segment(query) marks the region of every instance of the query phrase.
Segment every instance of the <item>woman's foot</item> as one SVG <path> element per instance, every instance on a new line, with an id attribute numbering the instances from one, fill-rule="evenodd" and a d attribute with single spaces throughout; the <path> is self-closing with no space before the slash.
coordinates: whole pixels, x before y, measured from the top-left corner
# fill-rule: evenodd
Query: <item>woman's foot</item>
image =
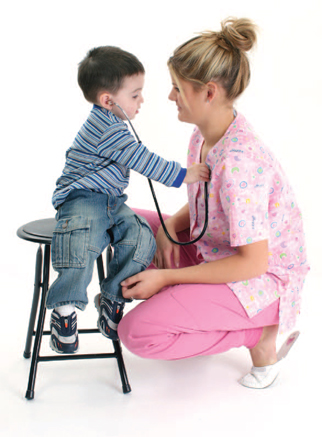
<path id="1" fill-rule="evenodd" d="M 249 373 L 239 380 L 240 384 L 246 387 L 256 389 L 262 389 L 270 386 L 277 378 L 279 374 L 283 360 L 286 356 L 297 339 L 299 335 L 298 331 L 291 333 L 280 349 L 278 353 L 276 353 L 276 340 L 278 329 L 278 325 L 263 328 L 263 333 L 258 343 L 254 348 L 250 350 L 251 355 L 254 365 Z"/>
<path id="2" fill-rule="evenodd" d="M 274 325 L 270 326 L 267 326 L 263 328 L 262 336 L 257 344 L 254 348 L 250 349 L 250 352 L 254 368 L 255 367 L 262 367 L 272 365 L 277 362 L 276 341 L 278 333 L 279 325 Z"/>
<path id="3" fill-rule="evenodd" d="M 270 386 L 278 376 L 279 372 L 279 366 L 276 349 L 276 341 L 279 325 L 271 325 L 263 328 L 262 334 L 260 339 L 256 346 L 250 350 L 251 357 L 253 362 L 253 366 L 249 374 L 246 375 L 238 381 L 240 384 L 249 388 L 261 389 Z"/>

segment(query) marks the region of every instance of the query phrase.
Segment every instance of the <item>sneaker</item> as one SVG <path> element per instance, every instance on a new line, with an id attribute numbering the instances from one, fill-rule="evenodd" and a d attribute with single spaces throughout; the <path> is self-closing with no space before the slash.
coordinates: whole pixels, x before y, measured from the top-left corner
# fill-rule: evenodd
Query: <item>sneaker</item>
<path id="1" fill-rule="evenodd" d="M 106 298 L 101 294 L 95 295 L 94 302 L 96 307 L 99 313 L 99 316 L 97 324 L 98 328 L 103 335 L 108 338 L 115 341 L 119 339 L 117 331 L 118 324 L 122 318 L 125 304 L 117 302 L 113 302 Z"/>
<path id="2" fill-rule="evenodd" d="M 55 352 L 65 354 L 71 354 L 77 352 L 79 347 L 77 327 L 77 316 L 75 311 L 68 316 L 62 316 L 57 312 L 54 309 L 51 314 L 50 328 L 51 332 L 50 341 L 50 346 Z"/>

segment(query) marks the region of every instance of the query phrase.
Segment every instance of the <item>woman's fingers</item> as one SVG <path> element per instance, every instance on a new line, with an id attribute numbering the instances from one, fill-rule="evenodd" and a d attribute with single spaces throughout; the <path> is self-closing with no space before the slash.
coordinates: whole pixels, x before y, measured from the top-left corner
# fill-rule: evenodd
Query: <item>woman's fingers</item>
<path id="1" fill-rule="evenodd" d="M 164 276 L 164 272 L 157 270 L 146 270 L 125 280 L 121 282 L 122 290 L 123 298 L 147 299 L 155 294 L 166 285 Z"/>
<path id="2" fill-rule="evenodd" d="M 121 282 L 121 284 L 120 284 L 122 287 L 129 288 L 135 284 L 139 281 L 139 277 L 140 273 L 137 274 L 133 276 L 128 278 Z"/>
<path id="3" fill-rule="evenodd" d="M 176 267 L 177 268 L 179 268 L 180 262 L 180 246 L 178 245 L 174 245 L 173 252 L 173 260 Z"/>

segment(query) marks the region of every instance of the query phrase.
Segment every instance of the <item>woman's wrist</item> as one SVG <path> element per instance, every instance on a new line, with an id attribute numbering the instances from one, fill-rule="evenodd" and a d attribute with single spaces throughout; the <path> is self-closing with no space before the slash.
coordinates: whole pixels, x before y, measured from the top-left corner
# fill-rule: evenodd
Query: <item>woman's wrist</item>
<path id="1" fill-rule="evenodd" d="M 172 227 L 175 231 L 176 229 L 176 220 L 175 216 L 172 216 L 168 218 L 164 221 L 165 226 L 168 228 Z"/>
<path id="2" fill-rule="evenodd" d="M 188 204 L 187 204 L 182 208 L 175 214 L 166 219 L 165 223 L 166 227 L 172 228 L 176 233 L 189 229 L 190 225 L 190 221 L 189 210 Z"/>
<path id="3" fill-rule="evenodd" d="M 178 271 L 181 269 L 164 269 L 159 271 L 162 272 L 164 284 L 164 287 L 178 284 L 179 282 L 180 284 L 180 280 L 178 277 Z"/>

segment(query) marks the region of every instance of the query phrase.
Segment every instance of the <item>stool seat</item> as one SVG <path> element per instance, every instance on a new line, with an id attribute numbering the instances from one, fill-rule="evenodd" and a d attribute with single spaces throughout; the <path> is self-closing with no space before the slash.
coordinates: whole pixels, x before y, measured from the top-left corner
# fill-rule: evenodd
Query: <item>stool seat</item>
<path id="1" fill-rule="evenodd" d="M 53 218 L 38 220 L 30 222 L 20 227 L 17 232 L 18 237 L 24 239 L 28 241 L 36 242 L 40 244 L 51 244 L 54 228 L 55 230 L 56 220 Z"/>
<path id="2" fill-rule="evenodd" d="M 128 381 L 123 358 L 120 341 L 112 341 L 115 353 L 77 354 L 70 355 L 64 354 L 60 355 L 40 356 L 41 343 L 43 335 L 51 335 L 50 331 L 44 331 L 44 324 L 46 312 L 46 298 L 49 286 L 50 258 L 50 247 L 56 223 L 55 218 L 47 218 L 26 223 L 17 230 L 17 234 L 19 238 L 39 244 L 36 259 L 34 291 L 24 354 L 24 358 L 30 358 L 31 354 L 31 346 L 33 335 L 35 337 L 26 398 L 29 400 L 34 398 L 34 389 L 37 371 L 38 363 L 48 361 L 72 360 L 102 358 L 116 358 L 122 383 L 123 394 L 132 391 Z M 100 285 L 105 278 L 103 261 L 101 254 L 96 260 Z M 94 329 L 78 329 L 78 334 L 88 334 L 101 332 L 96 328 Z M 106 264 L 111 258 L 111 248 L 109 246 L 107 251 Z M 34 331 L 37 312 L 38 314 L 37 331 Z M 42 245 L 46 245 L 43 257 Z M 40 300 L 40 307 L 38 311 L 39 301 Z M 42 291 L 40 299 L 40 290 Z"/>

